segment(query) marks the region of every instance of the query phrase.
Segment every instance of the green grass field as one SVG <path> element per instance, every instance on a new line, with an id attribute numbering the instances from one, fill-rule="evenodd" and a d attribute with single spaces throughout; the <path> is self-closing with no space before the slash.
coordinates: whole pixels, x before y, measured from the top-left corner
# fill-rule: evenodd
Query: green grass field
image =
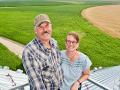
<path id="1" fill-rule="evenodd" d="M 31 2 L 30 1 L 28 5 L 19 4 L 18 6 L 18 2 L 16 5 L 16 1 L 11 3 L 8 2 L 4 2 L 6 5 L 0 3 L 0 36 L 3 36 L 19 42 L 23 44 L 26 44 L 33 39 L 35 35 L 33 30 L 34 26 L 33 24 L 34 18 L 35 16 L 41 13 L 45 13 L 49 15 L 51 19 L 53 27 L 53 36 L 58 42 L 60 50 L 65 49 L 65 44 L 64 46 L 65 39 L 67 32 L 71 31 L 75 31 L 79 33 L 81 35 L 79 36 L 84 36 L 81 40 L 79 49 L 82 53 L 83 52 L 89 56 L 93 63 L 93 66 L 91 67 L 101 66 L 106 67 L 110 66 L 119 65 L 120 63 L 120 39 L 115 39 L 101 31 L 97 28 L 95 27 L 82 17 L 80 14 L 83 9 L 93 6 L 101 5 L 101 3 L 97 4 L 74 4 L 63 2 L 60 3 L 56 2 L 47 3 L 40 1 L 43 2 L 39 4 L 35 4 Z M 9 59 L 3 59 L 3 57 L 7 54 L 3 54 L 0 58 L 0 60 L 4 60 L 1 62 L 0 61 L 0 65 L 4 65 L 1 63 L 3 63 L 9 66 L 9 65 L 6 61 Z M 1 55 L 4 52 L 0 52 Z M 9 58 L 12 58 L 10 54 Z M 2 7 L 4 6 L 8 6 L 6 7 Z M 8 7 L 9 6 L 13 6 L 12 7 Z M 0 45 L 0 47 L 4 47 L 2 46 Z M 12 61 L 11 59 L 11 63 L 13 63 Z M 3 48 L 0 49 L 4 50 Z M 16 60 L 18 59 L 13 59 Z M 19 67 L 19 62 L 18 65 Z"/>
<path id="2" fill-rule="evenodd" d="M 23 69 L 22 65 L 21 64 L 21 60 L 7 49 L 6 47 L 1 44 L 0 45 L 0 66 L 8 66 L 11 68 L 9 69 L 15 70 L 21 68 L 19 69 Z"/>

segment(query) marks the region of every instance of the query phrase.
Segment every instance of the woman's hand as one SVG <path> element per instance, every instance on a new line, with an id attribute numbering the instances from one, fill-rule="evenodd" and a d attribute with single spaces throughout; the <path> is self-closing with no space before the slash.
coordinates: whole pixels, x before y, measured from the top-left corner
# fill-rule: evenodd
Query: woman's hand
<path id="1" fill-rule="evenodd" d="M 74 83 L 73 84 L 70 89 L 71 90 L 78 90 L 79 86 L 79 82 L 77 81 Z"/>

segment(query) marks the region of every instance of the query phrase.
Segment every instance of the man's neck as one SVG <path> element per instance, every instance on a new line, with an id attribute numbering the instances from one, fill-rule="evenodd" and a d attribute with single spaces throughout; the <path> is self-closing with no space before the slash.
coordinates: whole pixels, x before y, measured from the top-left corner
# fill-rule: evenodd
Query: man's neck
<path id="1" fill-rule="evenodd" d="M 51 48 L 50 41 L 50 40 L 46 41 L 42 41 L 42 42 L 45 47 L 50 49 Z"/>

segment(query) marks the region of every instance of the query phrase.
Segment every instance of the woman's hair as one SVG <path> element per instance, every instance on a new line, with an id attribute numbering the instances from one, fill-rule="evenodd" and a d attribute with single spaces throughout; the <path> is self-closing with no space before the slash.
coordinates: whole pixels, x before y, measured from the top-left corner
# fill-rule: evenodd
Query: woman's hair
<path id="1" fill-rule="evenodd" d="M 71 31 L 73 32 L 69 32 L 67 35 L 67 36 L 70 35 L 72 35 L 76 40 L 78 44 L 79 42 L 79 37 L 78 33 Z"/>

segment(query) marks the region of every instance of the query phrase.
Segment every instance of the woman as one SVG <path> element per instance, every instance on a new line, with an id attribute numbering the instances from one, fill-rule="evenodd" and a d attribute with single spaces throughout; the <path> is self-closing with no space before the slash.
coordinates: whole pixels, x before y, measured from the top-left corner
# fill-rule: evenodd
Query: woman
<path id="1" fill-rule="evenodd" d="M 90 67 L 92 63 L 91 63 L 90 59 L 86 55 L 82 53 L 77 50 L 79 46 L 79 37 L 77 33 L 75 32 L 71 32 L 67 34 L 66 41 L 66 50 L 62 51 L 61 52 L 62 63 L 61 64 L 63 71 L 64 78 L 63 87 L 62 85 L 61 90 L 78 90 L 78 89 L 83 81 L 87 80 L 89 76 L 90 72 Z"/>

